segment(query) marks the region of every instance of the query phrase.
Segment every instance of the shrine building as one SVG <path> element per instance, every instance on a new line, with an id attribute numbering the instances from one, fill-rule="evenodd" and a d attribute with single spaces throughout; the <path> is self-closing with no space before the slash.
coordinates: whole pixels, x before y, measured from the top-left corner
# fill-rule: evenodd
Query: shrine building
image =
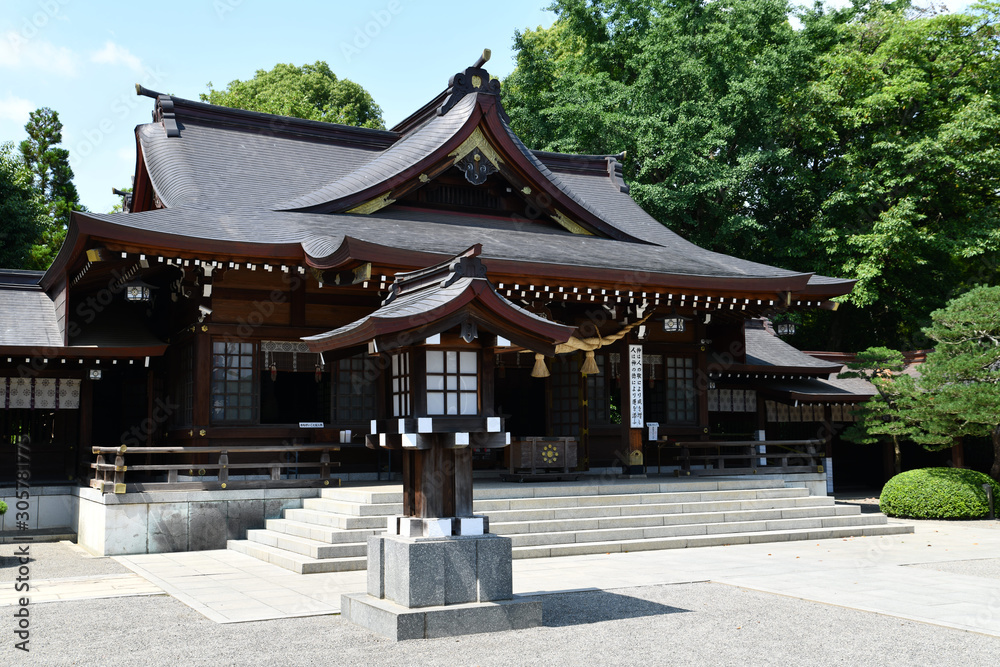
<path id="1" fill-rule="evenodd" d="M 30 448 L 32 483 L 53 497 L 51 513 L 69 512 L 82 541 L 117 495 L 174 490 L 262 503 L 266 517 L 318 488 L 354 480 L 399 479 L 402 449 L 419 446 L 421 429 L 447 420 L 451 447 L 464 448 L 476 475 L 604 472 L 626 475 L 804 475 L 823 493 L 830 482 L 833 434 L 868 393 L 864 386 L 835 379 L 842 366 L 801 352 L 784 341 L 772 320 L 803 309 L 835 309 L 854 281 L 797 272 L 709 251 L 683 239 L 637 206 L 621 173 L 625 155 L 577 155 L 529 150 L 511 130 L 499 89 L 481 61 L 450 78 L 447 88 L 388 131 L 358 128 L 214 106 L 136 87 L 153 104 L 152 122 L 137 127 L 134 187 L 121 213 L 74 212 L 64 246 L 46 273 L 0 270 L 0 431 L 5 485 L 13 481 L 20 449 Z M 524 470 L 512 460 L 530 443 L 552 443 L 553 470 Z"/>

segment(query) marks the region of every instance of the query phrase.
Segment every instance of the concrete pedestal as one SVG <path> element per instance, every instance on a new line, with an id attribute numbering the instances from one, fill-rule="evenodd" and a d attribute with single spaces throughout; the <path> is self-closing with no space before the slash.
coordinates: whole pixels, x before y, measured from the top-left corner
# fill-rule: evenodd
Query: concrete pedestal
<path id="1" fill-rule="evenodd" d="M 533 627 L 541 624 L 542 602 L 533 598 L 515 598 L 512 593 L 511 541 L 507 538 L 486 534 L 474 536 L 457 536 L 442 538 L 411 538 L 399 536 L 371 536 L 368 542 L 368 593 L 342 596 L 342 614 L 344 618 L 394 640 L 439 637 Z"/>

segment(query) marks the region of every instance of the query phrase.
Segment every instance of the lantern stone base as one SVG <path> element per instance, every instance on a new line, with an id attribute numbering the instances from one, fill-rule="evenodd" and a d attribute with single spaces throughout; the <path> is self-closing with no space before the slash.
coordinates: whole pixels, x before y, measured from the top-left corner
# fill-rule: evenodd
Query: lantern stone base
<path id="1" fill-rule="evenodd" d="M 368 593 L 342 596 L 342 617 L 393 640 L 439 637 L 534 627 L 541 624 L 542 602 L 533 598 L 515 598 L 512 593 L 511 539 L 485 533 L 485 535 L 437 538 L 410 538 L 399 536 L 371 536 L 368 542 Z"/>

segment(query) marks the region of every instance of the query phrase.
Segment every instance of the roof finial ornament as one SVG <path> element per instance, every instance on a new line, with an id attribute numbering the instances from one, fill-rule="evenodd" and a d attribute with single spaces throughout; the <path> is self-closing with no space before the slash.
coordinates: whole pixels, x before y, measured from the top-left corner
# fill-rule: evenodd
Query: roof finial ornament
<path id="1" fill-rule="evenodd" d="M 472 66 L 452 76 L 449 82 L 449 87 L 444 101 L 437 110 L 438 116 L 446 114 L 459 100 L 469 94 L 474 93 L 498 96 L 500 91 L 500 81 L 491 78 L 489 74 L 483 67 L 492 55 L 490 49 L 484 49 L 482 54 Z M 500 111 L 505 120 L 509 120 L 503 112 L 501 107 Z"/>

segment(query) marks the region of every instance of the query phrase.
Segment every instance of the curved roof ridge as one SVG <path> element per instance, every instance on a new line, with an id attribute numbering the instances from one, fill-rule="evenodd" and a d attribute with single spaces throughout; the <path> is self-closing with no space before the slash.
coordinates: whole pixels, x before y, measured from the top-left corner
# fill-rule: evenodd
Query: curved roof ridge
<path id="1" fill-rule="evenodd" d="M 350 140 L 381 143 L 388 146 L 399 138 L 399 133 L 390 131 L 294 117 L 211 104 L 171 95 L 162 94 L 137 86 L 137 94 L 153 98 L 157 101 L 153 113 L 157 123 L 163 123 L 165 113 L 175 118 L 180 111 L 182 115 L 203 121 L 240 126 L 256 129 L 266 129 L 277 134 L 289 134 L 328 138 L 341 141 Z"/>
<path id="2" fill-rule="evenodd" d="M 476 108 L 476 95 L 468 95 L 447 114 L 434 117 L 414 131 L 404 136 L 391 146 L 358 169 L 323 187 L 290 200 L 279 203 L 274 210 L 292 211 L 308 209 L 326 204 L 331 204 L 384 183 L 391 178 L 412 169 L 421 161 L 429 156 L 457 134 L 473 114 Z"/>

